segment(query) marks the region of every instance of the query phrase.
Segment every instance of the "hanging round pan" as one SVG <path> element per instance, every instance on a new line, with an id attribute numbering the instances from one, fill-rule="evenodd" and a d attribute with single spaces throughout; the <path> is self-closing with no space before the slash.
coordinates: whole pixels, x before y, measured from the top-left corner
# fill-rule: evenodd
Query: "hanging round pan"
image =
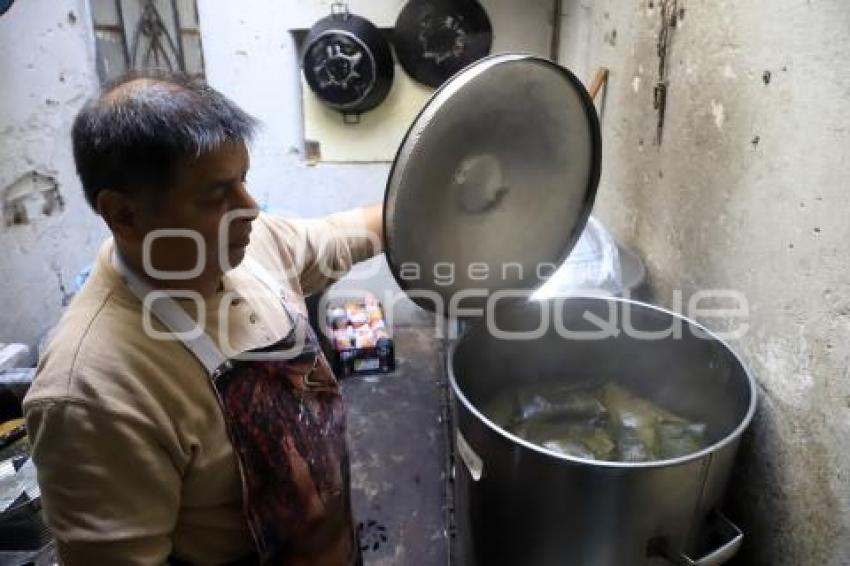
<path id="1" fill-rule="evenodd" d="M 0 16 L 1 16 L 7 12 L 12 5 L 14 1 L 15 0 L 0 0 Z"/>
<path id="2" fill-rule="evenodd" d="M 384 230 L 386 258 L 397 282 L 419 306 L 440 313 L 459 316 L 458 308 L 486 311 L 490 298 L 512 293 L 529 294 L 562 263 L 581 234 L 593 204 L 600 175 L 601 143 L 598 120 L 591 98 L 577 78 L 566 69 L 538 56 L 500 53 L 469 66 L 436 91 L 411 126 L 398 151 L 389 177 L 384 205 Z"/>
<path id="3" fill-rule="evenodd" d="M 378 28 L 367 19 L 350 13 L 344 4 L 334 3 L 331 14 L 315 23 L 305 38 L 302 54 L 302 67 L 307 82 L 311 89 L 323 103 L 346 114 L 360 114 L 375 108 L 386 98 L 392 85 L 394 74 L 394 66 L 391 48 L 387 40 Z"/>
<path id="4" fill-rule="evenodd" d="M 466 66 L 488 55 L 491 49 L 493 36 L 491 23 L 485 9 L 475 0 L 411 0 L 406 4 L 397 20 L 394 35 L 394 44 L 397 56 L 402 66 L 409 75 L 420 83 L 436 88 Z"/>

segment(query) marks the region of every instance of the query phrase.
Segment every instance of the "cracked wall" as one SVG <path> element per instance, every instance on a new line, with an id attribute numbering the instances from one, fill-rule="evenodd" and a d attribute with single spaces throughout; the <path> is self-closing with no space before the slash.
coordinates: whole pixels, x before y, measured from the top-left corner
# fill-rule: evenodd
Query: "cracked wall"
<path id="1" fill-rule="evenodd" d="M 749 333 L 732 344 L 755 373 L 760 385 L 760 408 L 734 478 L 730 510 L 746 531 L 745 549 L 738 563 L 757 566 L 850 565 L 850 453 L 846 448 L 850 425 L 850 349 L 845 338 L 850 330 L 850 186 L 850 131 L 845 123 L 850 112 L 850 35 L 850 4 L 837 0 L 754 0 L 750 2 L 673 0 L 566 0 L 563 23 L 561 60 L 587 78 L 598 64 L 610 67 L 610 82 L 602 100 L 603 170 L 596 213 L 625 242 L 644 256 L 659 303 L 671 306 L 676 289 L 688 296 L 702 288 L 728 288 L 743 291 L 750 304 Z M 663 137 L 657 138 L 659 120 L 656 85 L 665 82 Z M 675 29 L 661 30 L 663 8 L 677 4 Z M 664 73 L 659 80 L 659 39 L 666 34 Z M 722 327 L 722 322 L 707 319 L 708 326 Z"/>
<path id="2" fill-rule="evenodd" d="M 70 125 L 76 112 L 97 85 L 85 0 L 29 0 L 16 2 L 0 20 L 0 76 L 4 77 L 0 99 L 0 192 L 4 220 L 0 225 L 0 269 L 3 279 L 0 301 L 3 322 L 0 326 L 0 342 L 20 341 L 29 344 L 34 357 L 36 344 L 47 328 L 55 322 L 67 297 L 64 281 L 71 281 L 79 270 L 89 263 L 105 232 L 99 219 L 87 209 L 74 168 L 70 144 Z"/>

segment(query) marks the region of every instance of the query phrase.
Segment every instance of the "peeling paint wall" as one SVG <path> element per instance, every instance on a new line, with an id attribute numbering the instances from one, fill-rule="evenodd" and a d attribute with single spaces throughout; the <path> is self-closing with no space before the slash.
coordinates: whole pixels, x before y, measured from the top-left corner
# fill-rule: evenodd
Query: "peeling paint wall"
<path id="1" fill-rule="evenodd" d="M 600 103 L 603 133 L 603 171 L 596 213 L 627 243 L 644 256 L 660 303 L 673 307 L 677 289 L 687 298 L 702 288 L 738 289 L 749 299 L 749 332 L 732 344 L 753 370 L 760 384 L 761 406 L 733 482 L 731 511 L 746 530 L 745 550 L 738 563 L 757 566 L 850 565 L 850 379 L 850 247 L 850 129 L 846 126 L 850 108 L 850 4 L 841 0 L 755 0 L 747 2 L 704 0 L 565 0 L 561 61 L 586 77 L 600 64 L 610 68 L 610 83 Z M 659 111 L 655 94 L 660 81 L 666 90 L 663 134 L 658 144 Z M 659 41 L 666 34 L 666 71 L 659 77 Z M 707 324 L 721 329 L 722 322 L 706 319 Z"/>
<path id="2" fill-rule="evenodd" d="M 46 329 L 56 321 L 73 277 L 89 262 L 105 232 L 99 219 L 89 211 L 75 173 L 69 135 L 72 117 L 97 85 L 86 2 L 82 0 L 26 0 L 16 2 L 0 20 L 0 75 L 3 79 L 0 89 L 0 192 L 4 220 L 0 225 L 0 273 L 4 282 L 0 291 L 0 342 L 20 341 L 34 346 Z"/>

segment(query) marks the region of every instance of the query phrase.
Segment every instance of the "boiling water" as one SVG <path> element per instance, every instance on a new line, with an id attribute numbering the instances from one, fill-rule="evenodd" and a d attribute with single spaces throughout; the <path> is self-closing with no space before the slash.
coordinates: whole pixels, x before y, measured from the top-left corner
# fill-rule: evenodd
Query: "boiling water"
<path id="1" fill-rule="evenodd" d="M 537 384 L 497 395 L 482 407 L 485 414 L 498 425 L 517 436 L 552 451 L 576 457 L 606 461 L 641 462 L 675 458 L 699 451 L 707 445 L 706 425 L 701 423 L 692 422 L 634 394 L 619 384 L 608 383 L 601 386 L 585 388 L 555 384 Z"/>

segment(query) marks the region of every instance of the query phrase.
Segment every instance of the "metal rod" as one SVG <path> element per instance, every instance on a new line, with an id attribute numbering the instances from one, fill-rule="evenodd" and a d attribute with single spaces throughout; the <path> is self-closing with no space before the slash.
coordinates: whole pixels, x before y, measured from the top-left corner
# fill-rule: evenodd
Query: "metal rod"
<path id="1" fill-rule="evenodd" d="M 553 13 L 552 30 L 550 46 L 550 60 L 557 62 L 559 57 L 561 33 L 561 26 L 562 8 L 563 0 L 554 0 Z"/>
<path id="2" fill-rule="evenodd" d="M 172 0 L 173 19 L 174 21 L 176 39 L 178 50 L 178 54 L 180 61 L 180 70 L 184 72 L 188 71 L 187 67 L 183 44 L 183 34 L 182 23 L 180 18 L 177 0 Z"/>
<path id="3" fill-rule="evenodd" d="M 122 43 L 123 50 L 125 61 L 125 72 L 131 70 L 131 59 L 129 42 L 126 27 L 121 0 L 115 0 L 116 10 L 119 21 L 119 26 L 121 27 Z"/>

